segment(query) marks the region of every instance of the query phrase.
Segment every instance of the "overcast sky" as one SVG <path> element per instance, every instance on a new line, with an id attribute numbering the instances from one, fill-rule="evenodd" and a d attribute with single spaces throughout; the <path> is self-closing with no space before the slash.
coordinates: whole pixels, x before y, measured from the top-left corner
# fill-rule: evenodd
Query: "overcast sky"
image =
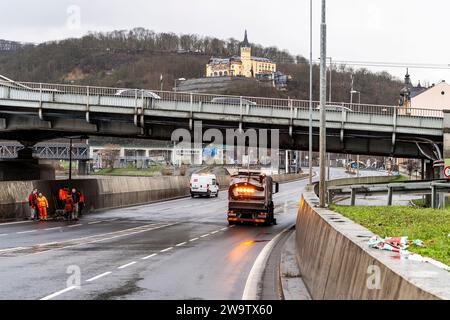
<path id="1" fill-rule="evenodd" d="M 14 0 L 2 5 L 0 12 L 0 39 L 39 42 L 83 35 L 89 31 L 104 31 L 142 27 L 160 32 L 193 33 L 226 39 L 232 37 L 239 39 L 243 37 L 244 29 L 248 29 L 250 42 L 274 46 L 309 57 L 309 0 L 228 0 L 224 1 L 206 0 L 33 0 Z M 362 61 L 416 63 L 448 65 L 450 61 L 448 54 L 450 46 L 444 22 L 449 19 L 450 1 L 442 0 L 327 0 L 328 55 L 339 61 Z M 419 80 L 432 83 L 445 79 L 450 81 L 450 70 L 412 69 L 410 73 L 415 84 Z M 314 0 L 314 58 L 319 57 L 320 0 Z M 376 71 L 385 69 L 403 79 L 405 68 L 370 68 Z"/>

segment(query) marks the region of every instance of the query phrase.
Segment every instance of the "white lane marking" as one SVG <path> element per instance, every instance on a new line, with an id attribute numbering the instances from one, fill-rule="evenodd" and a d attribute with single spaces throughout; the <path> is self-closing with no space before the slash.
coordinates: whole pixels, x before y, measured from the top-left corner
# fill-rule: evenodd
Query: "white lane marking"
<path id="1" fill-rule="evenodd" d="M 108 275 L 112 273 L 113 272 L 110 271 L 103 273 L 99 275 L 93 277 L 85 281 L 87 282 L 91 282 L 103 277 Z"/>
<path id="2" fill-rule="evenodd" d="M 20 250 L 27 249 L 26 247 L 16 247 L 14 248 L 2 249 L 1 248 L 0 253 L 5 252 L 16 251 Z"/>
<path id="3" fill-rule="evenodd" d="M 200 238 L 194 238 L 188 241 L 192 242 L 198 240 Z"/>
<path id="4" fill-rule="evenodd" d="M 219 232 L 219 230 L 218 230 L 211 232 L 211 235 L 215 234 Z"/>
<path id="5" fill-rule="evenodd" d="M 132 262 L 131 262 L 127 264 L 123 265 L 117 268 L 119 269 L 123 269 L 132 265 L 136 264 L 138 262 L 134 261 Z"/>
<path id="6" fill-rule="evenodd" d="M 142 260 L 146 260 L 155 256 L 157 256 L 157 254 L 155 253 L 153 254 L 152 254 L 148 256 L 141 258 Z"/>
<path id="7" fill-rule="evenodd" d="M 205 234 L 201 236 L 199 237 L 202 238 L 209 236 L 211 234 Z"/>
<path id="8" fill-rule="evenodd" d="M 91 225 L 101 223 L 105 221 L 95 221 L 93 222 L 89 222 L 88 225 Z"/>
<path id="9" fill-rule="evenodd" d="M 173 247 L 169 247 L 169 248 L 164 249 L 160 251 L 161 253 L 169 251 L 173 249 Z"/>
<path id="10" fill-rule="evenodd" d="M 80 227 L 84 224 L 74 224 L 76 225 L 71 225 L 67 227 L 69 228 Z"/>
<path id="11" fill-rule="evenodd" d="M 0 236 L 7 236 L 9 234 L 0 234 Z"/>
<path id="12" fill-rule="evenodd" d="M 17 232 L 17 234 L 24 234 L 37 232 L 39 230 L 29 230 L 31 231 L 27 231 Z"/>
<path id="13" fill-rule="evenodd" d="M 40 245 L 37 246 L 48 246 L 57 244 L 57 242 L 49 242 L 51 243 L 47 243 Z"/>
<path id="14" fill-rule="evenodd" d="M 0 223 L 0 226 L 7 225 L 22 224 L 27 223 L 31 223 L 35 221 L 20 221 L 18 222 L 14 222 Z"/>
<path id="15" fill-rule="evenodd" d="M 77 286 L 71 286 L 64 289 L 54 293 L 45 297 L 40 299 L 41 300 L 49 300 L 60 295 L 77 288 L 80 288 Z"/>
<path id="16" fill-rule="evenodd" d="M 228 227 L 223 227 L 225 228 L 220 229 L 220 231 L 224 231 L 228 229 Z"/>
<path id="17" fill-rule="evenodd" d="M 186 244 L 188 242 L 184 242 L 177 244 L 176 247 L 178 247 Z"/>
<path id="18" fill-rule="evenodd" d="M 54 230 L 63 228 L 61 227 L 52 227 L 54 228 L 49 228 L 43 229 L 47 231 L 50 230 Z"/>
<path id="19" fill-rule="evenodd" d="M 290 226 L 282 231 L 277 235 L 268 243 L 264 247 L 258 256 L 254 263 L 247 279 L 242 298 L 242 300 L 258 300 L 259 296 L 259 290 L 262 279 L 270 254 L 277 243 L 279 238 L 286 232 L 288 232 L 291 228 Z"/>
<path id="20" fill-rule="evenodd" d="M 106 238 L 89 241 L 72 245 L 64 246 L 60 248 L 50 249 L 52 250 L 46 250 L 30 254 L 30 255 L 34 255 L 41 254 L 49 252 L 56 250 L 60 250 L 68 248 L 71 248 L 84 245 L 110 240 L 121 237 L 129 236 L 159 229 L 166 227 L 172 226 L 178 223 L 173 223 L 171 224 L 163 225 L 148 229 L 140 230 L 134 232 L 126 233 L 121 232 L 135 230 L 143 227 L 143 226 L 108 233 L 89 236 L 70 240 L 61 242 L 62 243 L 75 241 L 79 241 L 92 238 L 99 237 L 107 235 L 121 233 L 121 234 L 116 235 Z M 47 244 L 43 244 L 43 246 Z"/>
<path id="21" fill-rule="evenodd" d="M 237 226 L 236 225 L 233 225 L 229 226 L 229 228 L 233 228 Z"/>

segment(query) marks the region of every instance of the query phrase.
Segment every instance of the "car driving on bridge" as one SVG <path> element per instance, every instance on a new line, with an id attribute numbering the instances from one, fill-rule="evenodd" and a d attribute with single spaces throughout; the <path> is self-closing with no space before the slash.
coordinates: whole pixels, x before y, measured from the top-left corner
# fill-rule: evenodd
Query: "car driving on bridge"
<path id="1" fill-rule="evenodd" d="M 326 105 L 326 111 L 330 111 L 347 112 L 353 112 L 353 110 L 347 107 L 340 105 Z M 317 110 L 320 110 L 320 104 L 317 108 Z"/>
<path id="2" fill-rule="evenodd" d="M 151 91 L 142 89 L 137 89 L 139 90 L 133 89 L 120 89 L 114 94 L 117 96 L 132 97 L 136 97 L 140 98 L 142 97 L 146 98 L 150 98 L 158 100 L 162 99 L 159 95 Z"/>
<path id="3" fill-rule="evenodd" d="M 273 181 L 272 177 L 264 174 L 258 171 L 249 171 L 243 172 L 238 172 L 238 174 L 231 176 L 229 191 L 228 220 L 230 225 L 238 223 L 248 222 L 268 225 L 272 224 L 276 224 L 276 220 L 274 216 L 274 211 L 273 194 L 278 193 L 279 189 L 279 184 Z"/>
<path id="4" fill-rule="evenodd" d="M 211 100 L 212 103 L 222 104 L 235 105 L 240 105 L 242 101 L 242 105 L 253 105 L 253 106 L 257 105 L 257 103 L 249 100 L 248 99 L 244 99 L 237 97 L 216 97 Z"/>

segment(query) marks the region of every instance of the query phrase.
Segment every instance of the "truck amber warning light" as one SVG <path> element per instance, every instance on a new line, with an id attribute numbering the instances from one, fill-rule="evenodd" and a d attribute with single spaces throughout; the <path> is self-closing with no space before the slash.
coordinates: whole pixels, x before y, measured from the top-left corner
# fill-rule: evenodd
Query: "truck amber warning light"
<path id="1" fill-rule="evenodd" d="M 238 193 L 243 194 L 251 194 L 255 193 L 255 189 L 251 187 L 238 187 L 236 189 L 235 187 L 235 191 Z"/>

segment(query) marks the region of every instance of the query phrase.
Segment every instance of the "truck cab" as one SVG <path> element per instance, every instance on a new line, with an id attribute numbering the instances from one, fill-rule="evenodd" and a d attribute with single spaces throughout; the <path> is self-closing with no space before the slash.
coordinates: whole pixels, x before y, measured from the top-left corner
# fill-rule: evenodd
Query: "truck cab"
<path id="1" fill-rule="evenodd" d="M 231 179 L 228 194 L 229 205 L 228 206 L 228 221 L 230 225 L 245 222 L 269 225 L 276 224 L 276 220 L 274 216 L 274 210 L 273 195 L 279 191 L 279 184 L 273 181 L 272 177 L 256 171 L 248 171 L 239 173 L 230 177 Z"/>

